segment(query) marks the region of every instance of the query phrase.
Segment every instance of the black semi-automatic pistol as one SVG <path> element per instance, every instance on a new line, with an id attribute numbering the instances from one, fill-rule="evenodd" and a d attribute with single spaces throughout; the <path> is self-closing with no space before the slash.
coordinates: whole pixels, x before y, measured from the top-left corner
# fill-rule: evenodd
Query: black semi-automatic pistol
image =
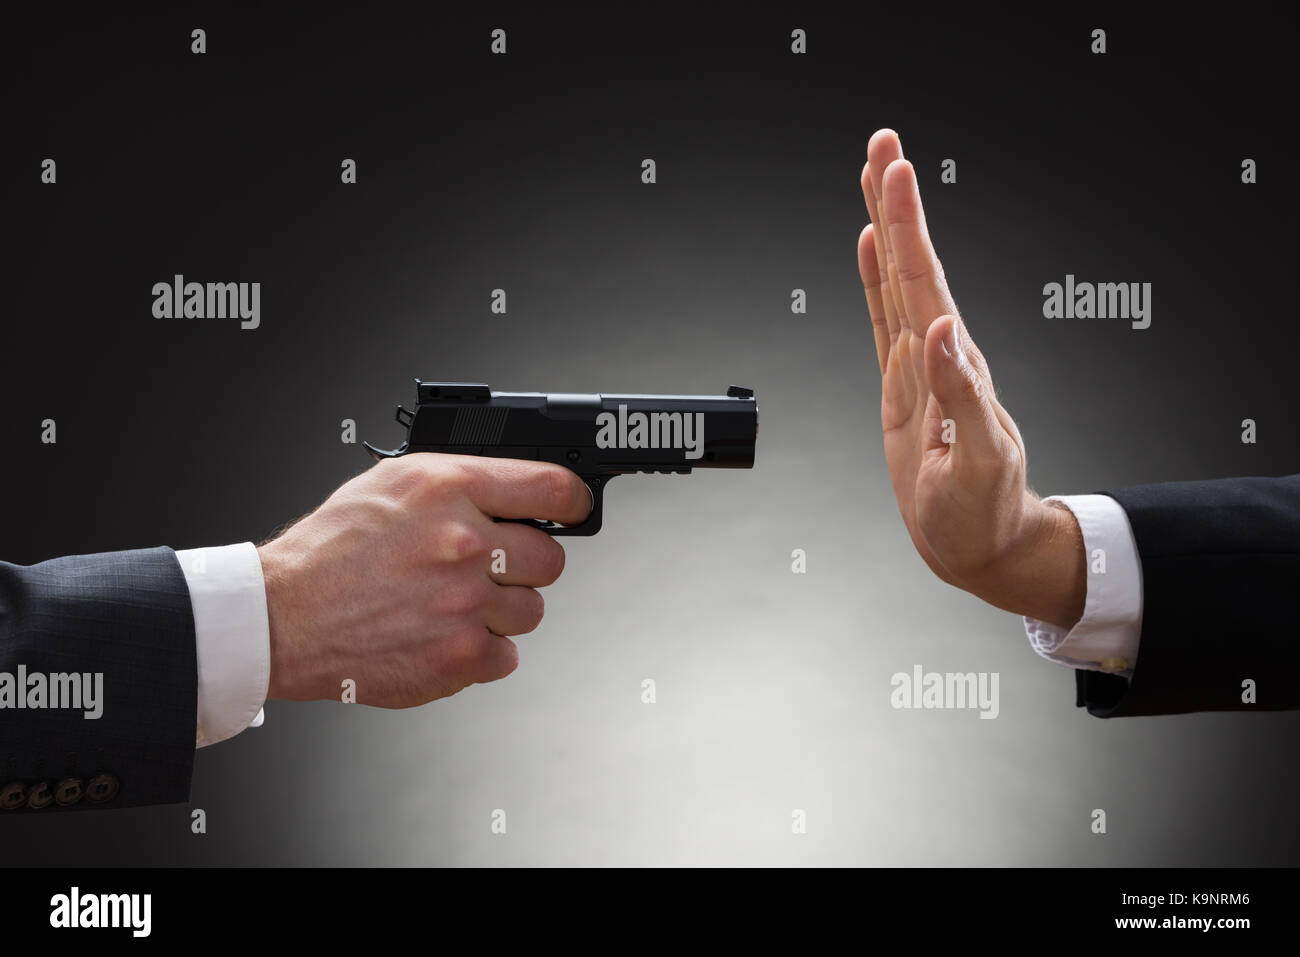
<path id="1" fill-rule="evenodd" d="M 376 460 L 417 452 L 436 452 L 554 462 L 570 469 L 582 478 L 591 491 L 593 507 L 585 522 L 570 526 L 534 519 L 518 520 L 558 536 L 595 534 L 601 529 L 603 488 L 612 476 L 635 473 L 689 473 L 695 468 L 753 468 L 758 423 L 754 391 L 732 385 L 725 395 L 637 395 L 492 392 L 486 384 L 417 381 L 417 406 L 412 412 L 399 405 L 395 420 L 408 430 L 406 441 L 393 452 L 363 444 Z"/>

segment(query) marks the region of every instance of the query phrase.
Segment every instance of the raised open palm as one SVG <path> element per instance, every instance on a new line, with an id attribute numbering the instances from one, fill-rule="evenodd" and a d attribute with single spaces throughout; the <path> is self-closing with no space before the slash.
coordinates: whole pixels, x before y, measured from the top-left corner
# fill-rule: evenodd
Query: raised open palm
<path id="1" fill-rule="evenodd" d="M 963 327 L 929 236 L 914 169 L 903 156 L 900 140 L 892 130 L 879 130 L 871 139 L 861 184 L 871 222 L 860 235 L 858 255 L 882 377 L 881 412 L 885 451 L 896 499 L 914 546 L 935 574 L 952 584 L 974 591 L 1015 550 L 1040 533 L 1041 515 L 1038 500 L 1027 488 L 1025 447 L 1013 420 L 996 399 L 987 363 Z"/>

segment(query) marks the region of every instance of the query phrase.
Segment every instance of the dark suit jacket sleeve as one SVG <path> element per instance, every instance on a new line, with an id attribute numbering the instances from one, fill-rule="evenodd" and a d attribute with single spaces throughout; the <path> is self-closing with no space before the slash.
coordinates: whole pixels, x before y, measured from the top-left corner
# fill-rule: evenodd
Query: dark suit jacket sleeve
<path id="1" fill-rule="evenodd" d="M 1143 605 L 1140 643 L 1132 680 L 1095 671 L 1077 670 L 1077 704 L 1102 717 L 1236 710 L 1258 711 L 1300 708 L 1300 474 L 1279 478 L 1248 478 L 1157 484 L 1107 491 L 1125 510 L 1139 550 L 1142 573 Z M 1256 704 L 1243 703 L 1243 681 L 1255 682 Z"/>
<path id="2" fill-rule="evenodd" d="M 67 557 L 25 567 L 0 562 L 0 672 L 16 676 L 21 664 L 27 673 L 102 674 L 102 717 L 87 720 L 84 709 L 0 708 L 0 816 L 188 801 L 194 755 L 197 714 L 197 670 L 194 626 L 187 584 L 173 550 L 161 548 Z"/>

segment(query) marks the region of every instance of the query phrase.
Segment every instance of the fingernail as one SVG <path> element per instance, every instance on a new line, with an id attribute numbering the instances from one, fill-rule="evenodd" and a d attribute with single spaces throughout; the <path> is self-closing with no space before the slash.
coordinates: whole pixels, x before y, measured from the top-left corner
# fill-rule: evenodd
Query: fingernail
<path id="1" fill-rule="evenodd" d="M 957 323 L 955 319 L 949 326 L 941 344 L 946 354 L 950 359 L 954 359 L 960 364 L 962 357 L 957 341 Z"/>

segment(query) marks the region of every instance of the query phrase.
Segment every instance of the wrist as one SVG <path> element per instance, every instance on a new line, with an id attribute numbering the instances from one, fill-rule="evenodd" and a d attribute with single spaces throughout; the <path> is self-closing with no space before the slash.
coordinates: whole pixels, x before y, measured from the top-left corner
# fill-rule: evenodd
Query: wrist
<path id="1" fill-rule="evenodd" d="M 269 632 L 269 659 L 270 669 L 267 698 L 301 700 L 302 696 L 294 691 L 293 677 L 297 671 L 294 662 L 291 621 L 292 617 L 292 605 L 289 570 L 278 550 L 269 545 L 262 545 L 257 550 L 262 563 L 266 592 L 266 601 Z"/>
<path id="2" fill-rule="evenodd" d="M 986 579 L 987 586 L 975 591 L 978 596 L 1000 608 L 1070 630 L 1083 615 L 1087 592 L 1087 562 L 1082 533 L 1074 514 L 1060 503 L 1045 502 L 1027 492 L 1019 536 L 1014 545 L 1008 549 L 1004 558 Z"/>
<path id="3" fill-rule="evenodd" d="M 1021 554 L 1026 567 L 1021 570 L 1020 579 L 1024 586 L 1020 614 L 1070 630 L 1083 615 L 1087 592 L 1087 559 L 1082 532 L 1072 511 L 1064 505 L 1035 499 L 1036 528 L 1034 536 Z"/>

